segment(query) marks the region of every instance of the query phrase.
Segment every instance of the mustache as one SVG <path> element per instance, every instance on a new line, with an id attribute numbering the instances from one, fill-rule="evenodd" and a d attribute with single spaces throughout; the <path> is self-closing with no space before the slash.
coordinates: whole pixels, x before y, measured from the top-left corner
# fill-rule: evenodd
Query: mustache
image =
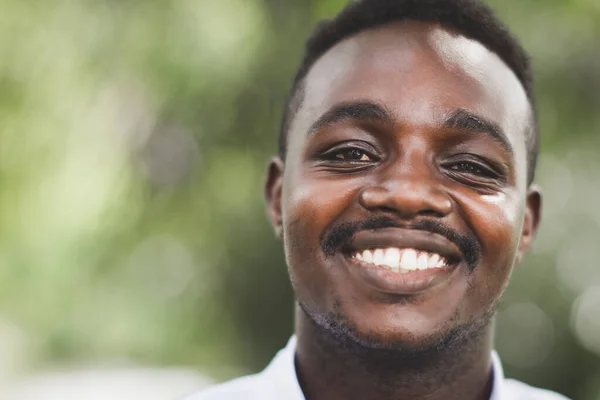
<path id="1" fill-rule="evenodd" d="M 462 233 L 443 224 L 439 221 L 433 220 L 422 220 L 407 224 L 401 224 L 389 217 L 375 217 L 360 221 L 347 222 L 333 225 L 322 234 L 320 240 L 321 247 L 325 255 L 332 256 L 350 246 L 352 239 L 357 232 L 365 230 L 374 230 L 388 228 L 399 228 L 420 230 L 440 235 L 456 245 L 462 253 L 468 266 L 473 270 L 476 266 L 481 256 L 481 247 L 478 240 L 474 235 Z"/>

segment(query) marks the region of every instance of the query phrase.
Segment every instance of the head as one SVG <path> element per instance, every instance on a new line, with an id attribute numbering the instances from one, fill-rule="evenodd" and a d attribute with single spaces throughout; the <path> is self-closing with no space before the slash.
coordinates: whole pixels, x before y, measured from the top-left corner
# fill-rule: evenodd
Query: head
<path id="1" fill-rule="evenodd" d="M 488 328 L 491 316 L 509 280 L 513 267 L 530 248 L 539 223 L 541 198 L 533 183 L 538 144 L 534 102 L 528 61 L 525 53 L 488 8 L 475 0 L 362 0 L 349 5 L 335 19 L 321 23 L 308 42 L 306 54 L 293 85 L 280 136 L 280 153 L 269 166 L 265 189 L 269 215 L 276 232 L 283 240 L 287 264 L 297 300 L 307 318 L 324 331 L 365 347 L 418 351 L 456 342 Z"/>

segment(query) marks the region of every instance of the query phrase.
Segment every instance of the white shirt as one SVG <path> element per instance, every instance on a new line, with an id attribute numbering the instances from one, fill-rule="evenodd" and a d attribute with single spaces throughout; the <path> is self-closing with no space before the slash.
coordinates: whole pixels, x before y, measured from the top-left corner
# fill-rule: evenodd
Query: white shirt
<path id="1" fill-rule="evenodd" d="M 305 400 L 297 378 L 294 361 L 295 357 L 296 339 L 292 337 L 285 348 L 280 350 L 268 366 L 260 373 L 236 379 L 214 387 L 182 400 Z M 494 379 L 492 392 L 490 400 L 569 400 L 563 396 L 553 392 L 532 387 L 518 381 L 504 378 L 501 362 L 496 352 L 492 352 L 492 363 Z"/>

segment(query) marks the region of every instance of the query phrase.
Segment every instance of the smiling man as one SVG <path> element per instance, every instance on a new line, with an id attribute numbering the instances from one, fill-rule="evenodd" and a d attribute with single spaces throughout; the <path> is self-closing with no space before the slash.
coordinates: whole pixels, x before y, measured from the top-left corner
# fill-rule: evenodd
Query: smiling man
<path id="1" fill-rule="evenodd" d="M 540 219 L 541 197 L 533 182 L 538 146 L 538 134 L 528 56 L 487 7 L 475 0 L 362 0 L 348 5 L 335 19 L 321 23 L 308 42 L 306 54 L 293 86 L 280 137 L 280 154 L 270 164 L 265 190 L 270 219 L 278 236 L 282 238 L 289 272 L 297 300 L 295 336 L 262 373 L 221 385 L 191 399 L 329 400 L 402 399 L 459 400 L 564 399 L 560 395 L 504 378 L 500 360 L 493 350 L 493 315 L 514 267 L 531 247 Z"/>

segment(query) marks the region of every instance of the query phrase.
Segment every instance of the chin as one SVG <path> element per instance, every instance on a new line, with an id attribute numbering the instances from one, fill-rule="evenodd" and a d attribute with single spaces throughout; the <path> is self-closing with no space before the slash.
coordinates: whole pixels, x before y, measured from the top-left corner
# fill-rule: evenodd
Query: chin
<path id="1" fill-rule="evenodd" d="M 454 335 L 454 330 L 449 328 L 443 329 L 433 330 L 416 329 L 412 326 L 396 326 L 378 330 L 365 327 L 362 329 L 351 324 L 346 324 L 341 330 L 337 329 L 338 339 L 346 342 L 351 341 L 356 345 L 365 349 L 379 350 L 383 350 L 406 353 L 416 353 L 427 352 L 433 349 L 438 349 L 446 343 L 451 342 Z M 340 332 L 346 337 L 339 337 Z"/>
<path id="2" fill-rule="evenodd" d="M 487 329 L 493 316 L 492 311 L 478 318 L 462 323 L 457 322 L 457 315 L 443 322 L 425 321 L 421 324 L 405 320 L 389 320 L 384 317 L 378 320 L 377 315 L 372 314 L 367 318 L 355 318 L 344 313 L 339 309 L 324 316 L 320 316 L 304 311 L 322 333 L 346 348 L 370 353 L 379 352 L 383 355 L 388 354 L 398 356 L 415 356 L 422 357 L 428 354 L 435 354 L 445 350 L 458 349 L 465 343 L 482 335 Z"/>

